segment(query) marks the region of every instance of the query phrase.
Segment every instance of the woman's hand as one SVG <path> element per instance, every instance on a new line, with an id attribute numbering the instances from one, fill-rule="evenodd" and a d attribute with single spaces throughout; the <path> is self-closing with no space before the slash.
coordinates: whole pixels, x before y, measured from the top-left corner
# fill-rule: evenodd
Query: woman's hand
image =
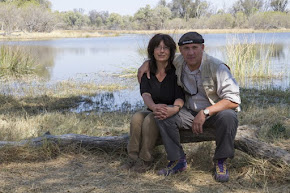
<path id="1" fill-rule="evenodd" d="M 163 111 L 161 110 L 167 107 L 167 105 L 165 104 L 154 104 L 151 109 L 151 110 L 154 112 L 152 113 L 157 112 L 155 113 L 160 112 Z"/>
<path id="2" fill-rule="evenodd" d="M 150 71 L 149 66 L 149 62 L 148 60 L 144 62 L 138 69 L 137 78 L 138 78 L 138 82 L 141 83 L 141 79 L 144 73 L 148 74 L 147 75 L 147 78 L 150 79 Z"/>
<path id="3" fill-rule="evenodd" d="M 163 120 L 172 116 L 178 112 L 179 111 L 179 107 L 177 106 L 169 106 L 165 105 L 167 106 L 161 106 L 157 108 L 156 109 L 153 113 L 155 115 L 155 119 L 156 118 L 160 120 Z"/>

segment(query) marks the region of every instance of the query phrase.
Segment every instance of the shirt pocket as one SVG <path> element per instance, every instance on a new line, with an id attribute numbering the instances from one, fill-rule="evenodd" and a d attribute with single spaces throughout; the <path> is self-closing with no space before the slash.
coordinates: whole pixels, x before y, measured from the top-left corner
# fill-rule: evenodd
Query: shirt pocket
<path id="1" fill-rule="evenodd" d="M 202 84 L 203 86 L 205 91 L 209 93 L 217 92 L 216 91 L 216 87 L 212 78 L 208 77 L 206 77 L 202 80 Z"/>

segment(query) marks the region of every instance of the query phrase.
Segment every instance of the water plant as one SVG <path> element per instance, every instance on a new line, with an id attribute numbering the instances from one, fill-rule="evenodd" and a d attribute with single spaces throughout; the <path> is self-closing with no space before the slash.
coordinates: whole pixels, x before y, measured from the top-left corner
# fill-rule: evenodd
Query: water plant
<path id="1" fill-rule="evenodd" d="M 125 77 L 130 78 L 134 77 L 135 78 L 137 74 L 137 70 L 138 70 L 137 68 L 129 67 L 122 67 L 123 70 L 122 71 L 120 75 L 118 76 L 121 77 Z"/>
<path id="2" fill-rule="evenodd" d="M 32 74 L 35 67 L 35 60 L 33 60 L 29 53 L 17 46 L 13 46 L 1 45 L 0 48 L 0 76 L 10 76 L 12 75 L 17 76 L 23 74 Z"/>
<path id="3" fill-rule="evenodd" d="M 239 79 L 252 78 L 267 78 L 276 76 L 270 71 L 271 63 L 270 57 L 273 55 L 274 50 L 273 43 L 271 44 L 259 43 L 255 42 L 255 39 L 250 40 L 246 38 L 239 38 L 235 36 L 228 40 L 226 47 L 227 56 L 227 63 L 231 69 L 231 71 L 235 77 Z"/>

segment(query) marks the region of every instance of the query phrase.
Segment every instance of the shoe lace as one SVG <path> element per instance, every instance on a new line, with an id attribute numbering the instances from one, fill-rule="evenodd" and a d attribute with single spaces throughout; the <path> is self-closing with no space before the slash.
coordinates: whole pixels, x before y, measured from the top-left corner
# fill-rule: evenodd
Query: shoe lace
<path id="1" fill-rule="evenodd" d="M 220 159 L 220 161 L 219 159 L 216 165 L 216 170 L 217 174 L 224 174 L 222 175 L 226 174 L 227 168 L 226 163 L 224 159 Z"/>
<path id="2" fill-rule="evenodd" d="M 178 163 L 178 160 L 174 161 L 170 161 L 167 166 L 166 169 L 170 170 L 171 169 Z"/>

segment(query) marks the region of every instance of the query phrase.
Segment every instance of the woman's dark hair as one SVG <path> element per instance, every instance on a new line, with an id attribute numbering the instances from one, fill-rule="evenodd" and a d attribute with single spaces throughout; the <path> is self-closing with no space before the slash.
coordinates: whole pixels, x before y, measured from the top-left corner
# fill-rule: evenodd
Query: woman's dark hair
<path id="1" fill-rule="evenodd" d="M 160 42 L 163 41 L 166 46 L 169 47 L 170 51 L 170 55 L 169 59 L 168 64 L 165 70 L 166 72 L 170 69 L 172 68 L 176 50 L 176 44 L 172 38 L 172 37 L 166 34 L 157 34 L 153 36 L 149 42 L 147 49 L 148 57 L 150 61 L 149 62 L 150 72 L 155 74 L 157 70 L 157 66 L 155 57 L 154 56 L 154 49 L 159 46 Z"/>

